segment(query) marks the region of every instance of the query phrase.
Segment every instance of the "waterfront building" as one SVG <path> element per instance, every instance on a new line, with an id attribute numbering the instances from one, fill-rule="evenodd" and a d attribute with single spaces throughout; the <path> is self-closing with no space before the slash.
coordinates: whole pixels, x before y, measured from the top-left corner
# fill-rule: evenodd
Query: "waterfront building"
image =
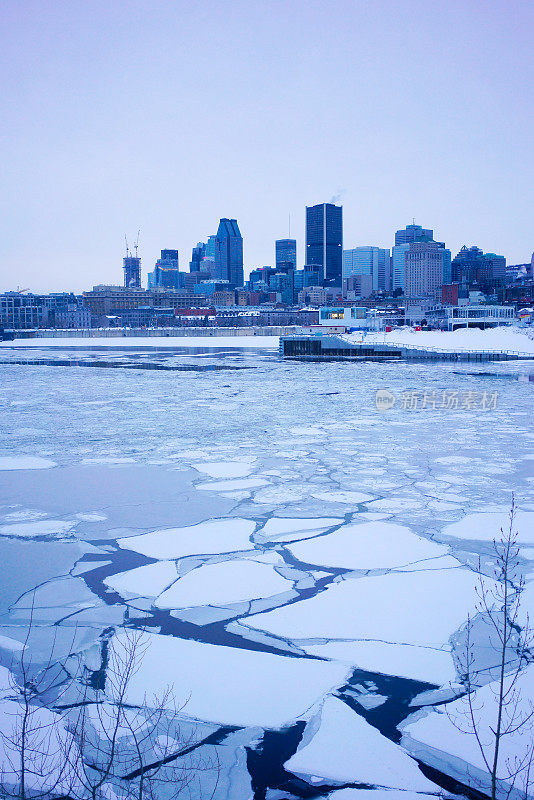
<path id="1" fill-rule="evenodd" d="M 221 218 L 215 241 L 215 274 L 217 279 L 228 280 L 232 288 L 242 287 L 244 282 L 243 261 L 243 240 L 236 219 Z"/>
<path id="2" fill-rule="evenodd" d="M 337 206 L 331 203 L 325 203 L 306 208 L 306 264 L 321 267 L 321 281 L 326 283 L 340 285 L 342 280 L 343 223 L 342 216 L 342 206 Z"/>

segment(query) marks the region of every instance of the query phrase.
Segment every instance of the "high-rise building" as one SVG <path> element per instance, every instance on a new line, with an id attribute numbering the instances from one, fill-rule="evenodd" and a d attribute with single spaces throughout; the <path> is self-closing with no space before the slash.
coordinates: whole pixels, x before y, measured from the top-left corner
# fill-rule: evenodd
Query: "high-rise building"
<path id="1" fill-rule="evenodd" d="M 398 230 L 395 234 L 395 245 L 409 244 L 418 241 L 433 241 L 433 230 L 429 229 L 424 229 L 418 225 L 413 224 L 411 225 L 407 225 L 405 229 Z"/>
<path id="2" fill-rule="evenodd" d="M 482 250 L 476 246 L 470 247 L 463 246 L 452 262 L 451 269 L 451 279 L 453 283 L 458 283 L 464 288 L 479 289 L 483 291 L 491 291 L 504 283 L 506 276 L 506 257 L 490 253 L 484 254 Z"/>
<path id="3" fill-rule="evenodd" d="M 368 275 L 372 277 L 372 285 L 373 291 L 387 291 L 391 288 L 390 253 L 389 249 L 385 249 L 371 246 L 363 246 L 343 251 L 342 278 L 347 279 L 355 275 Z"/>
<path id="4" fill-rule="evenodd" d="M 201 264 L 202 260 L 205 255 L 206 244 L 200 241 L 197 245 L 192 248 L 192 257 L 189 266 L 190 272 L 199 271 L 201 270 Z"/>
<path id="5" fill-rule="evenodd" d="M 410 246 L 408 242 L 403 244 L 395 245 L 392 249 L 391 262 L 392 284 L 392 290 L 402 289 L 403 292 L 405 288 L 405 271 L 406 267 L 405 262 L 405 255 Z"/>
<path id="6" fill-rule="evenodd" d="M 127 256 L 123 258 L 124 280 L 124 287 L 129 288 L 139 288 L 141 285 L 141 258 L 127 254 Z"/>
<path id="7" fill-rule="evenodd" d="M 451 252 L 441 244 L 433 241 L 416 241 L 411 243 L 405 253 L 405 295 L 412 297 L 428 297 L 441 298 L 443 284 L 449 284 L 451 271 Z"/>
<path id="8" fill-rule="evenodd" d="M 286 269 L 291 269 L 295 270 L 297 265 L 296 256 L 296 252 L 297 244 L 295 239 L 281 239 L 275 241 L 275 254 L 276 268 L 277 270 Z"/>
<path id="9" fill-rule="evenodd" d="M 341 286 L 342 276 L 343 226 L 342 219 L 342 207 L 329 203 L 306 207 L 306 265 L 319 265 L 322 269 L 322 278 L 324 282 L 333 285 Z"/>
<path id="10" fill-rule="evenodd" d="M 243 259 L 243 241 L 236 219 L 221 218 L 215 240 L 215 272 L 217 279 L 228 280 L 232 287 L 242 287 L 244 282 Z"/>
<path id="11" fill-rule="evenodd" d="M 156 288 L 160 288 L 177 291 L 181 286 L 179 267 L 179 255 L 178 250 L 171 250 L 167 249 L 161 251 L 161 257 L 156 262 L 154 271 L 148 274 L 148 278 L 147 285 L 148 289 Z"/>

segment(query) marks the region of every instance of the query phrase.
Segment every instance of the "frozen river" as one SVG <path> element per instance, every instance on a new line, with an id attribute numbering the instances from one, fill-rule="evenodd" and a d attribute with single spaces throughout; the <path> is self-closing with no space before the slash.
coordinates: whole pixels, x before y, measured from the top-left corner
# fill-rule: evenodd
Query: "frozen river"
<path id="1" fill-rule="evenodd" d="M 97 669 L 103 641 L 125 624 L 146 627 L 146 653 L 128 695 L 132 705 L 172 684 L 185 721 L 194 721 L 205 750 L 216 747 L 221 767 L 216 797 L 267 799 L 337 795 L 339 800 L 398 789 L 425 795 L 454 789 L 460 773 L 447 761 L 455 739 L 437 742 L 418 734 L 418 721 L 439 717 L 433 706 L 460 693 L 458 669 L 467 616 L 476 612 L 476 558 L 487 558 L 515 494 L 527 604 L 534 604 L 529 585 L 534 557 L 534 497 L 533 362 L 481 365 L 382 363 L 304 363 L 280 361 L 275 351 L 227 349 L 69 353 L 32 348 L 31 359 L 79 359 L 80 365 L 24 365 L 18 352 L 2 352 L 0 471 L 0 663 L 7 667 L 25 639 L 33 602 L 32 655 L 44 663 L 54 638 L 56 655 L 76 651 Z M 492 667 L 492 653 L 481 648 L 481 670 Z M 85 367 L 103 359 L 116 368 Z"/>

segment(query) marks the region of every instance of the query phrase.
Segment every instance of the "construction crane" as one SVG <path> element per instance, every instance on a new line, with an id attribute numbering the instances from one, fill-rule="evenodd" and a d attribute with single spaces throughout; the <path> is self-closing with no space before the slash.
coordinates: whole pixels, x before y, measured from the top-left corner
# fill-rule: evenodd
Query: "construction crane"
<path id="1" fill-rule="evenodd" d="M 128 247 L 127 237 L 125 233 L 124 238 L 125 238 L 126 252 L 126 256 L 127 258 L 130 256 L 129 245 Z"/>
<path id="2" fill-rule="evenodd" d="M 140 230 L 139 228 L 136 241 L 134 246 L 135 252 L 135 256 L 137 259 L 138 255 L 138 248 L 140 232 Z"/>

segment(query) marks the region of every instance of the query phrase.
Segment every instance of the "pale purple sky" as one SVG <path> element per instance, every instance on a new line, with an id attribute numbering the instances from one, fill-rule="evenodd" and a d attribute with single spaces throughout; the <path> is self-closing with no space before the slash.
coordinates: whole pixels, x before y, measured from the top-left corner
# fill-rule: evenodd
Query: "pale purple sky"
<path id="1" fill-rule="evenodd" d="M 338 195 L 344 207 L 344 246 L 392 246 L 394 231 L 414 220 L 428 228 L 455 253 L 463 243 L 506 255 L 510 264 L 528 261 L 534 248 L 534 4 L 529 0 L 340 0 L 246 1 L 95 0 L 0 0 L 1 146 L 1 183 L 0 290 L 28 287 L 34 291 L 81 290 L 98 283 L 121 283 L 125 231 L 133 241 L 139 227 L 144 282 L 161 248 L 179 248 L 182 269 L 187 269 L 192 245 L 215 232 L 220 216 L 237 217 L 244 239 L 245 269 L 274 262 L 274 239 L 287 236 L 288 213 L 298 242 L 298 265 L 304 264 L 304 208 Z"/>

